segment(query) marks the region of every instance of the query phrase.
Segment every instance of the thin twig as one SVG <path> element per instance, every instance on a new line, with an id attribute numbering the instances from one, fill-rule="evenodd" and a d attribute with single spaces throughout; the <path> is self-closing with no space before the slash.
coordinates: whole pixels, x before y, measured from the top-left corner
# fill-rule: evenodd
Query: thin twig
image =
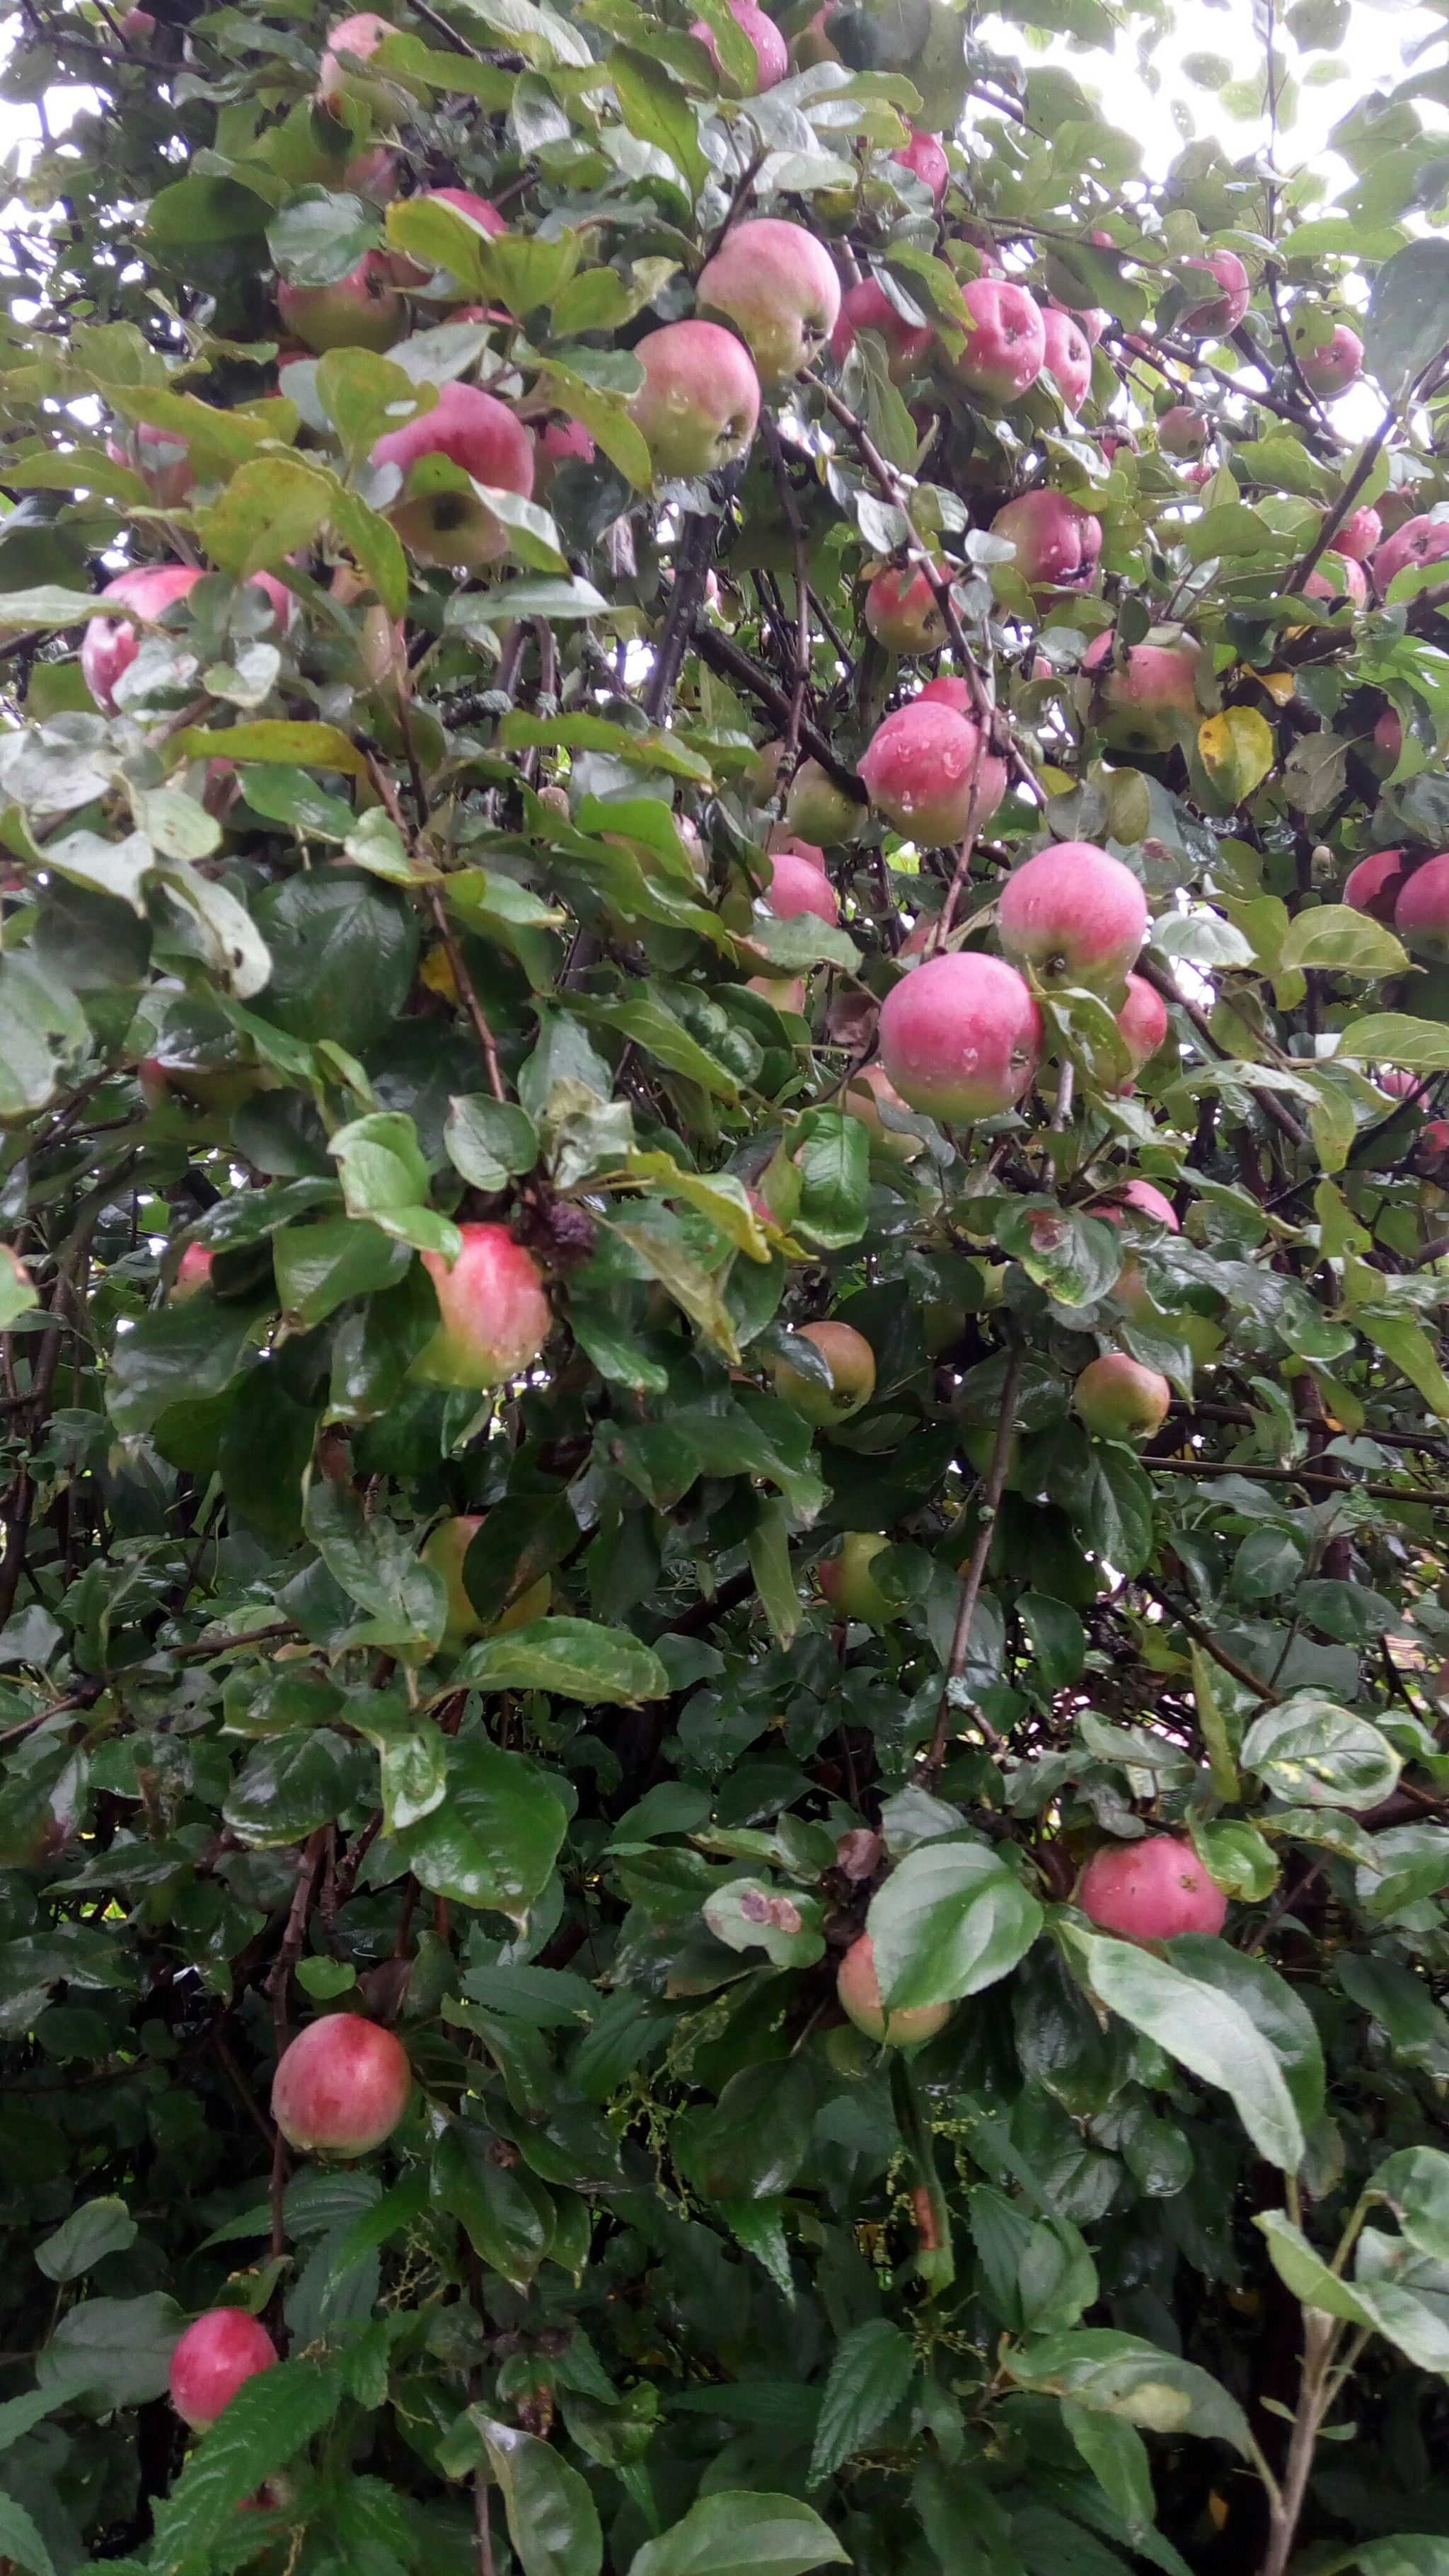
<path id="1" fill-rule="evenodd" d="M 920 1775 L 928 1786 L 934 1785 L 943 1763 L 952 1708 L 952 1685 L 964 1673 L 971 1627 L 995 1531 L 996 1521 L 1011 1455 L 1016 1403 L 1026 1356 L 1024 1342 L 1016 1340 L 1011 1347 L 1004 1377 L 993 1450 L 980 1502 L 978 1530 L 966 1572 L 937 1718 L 927 1757 Z M 991 1741 L 998 1740 L 978 1711 L 978 1722 Z"/>

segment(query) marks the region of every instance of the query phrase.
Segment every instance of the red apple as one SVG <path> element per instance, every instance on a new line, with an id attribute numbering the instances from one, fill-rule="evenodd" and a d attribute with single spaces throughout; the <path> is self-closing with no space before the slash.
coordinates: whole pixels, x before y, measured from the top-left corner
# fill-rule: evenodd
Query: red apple
<path id="1" fill-rule="evenodd" d="M 1052 374 L 1070 412 L 1076 414 L 1092 385 L 1092 345 L 1079 319 L 1060 307 L 1048 306 L 1041 313 L 1045 350 L 1043 371 Z"/>
<path id="2" fill-rule="evenodd" d="M 348 191 L 368 198 L 377 204 L 387 204 L 398 194 L 398 167 L 396 154 L 384 145 L 377 145 L 357 155 L 345 164 L 342 173 L 343 186 Z"/>
<path id="3" fill-rule="evenodd" d="M 760 385 L 750 355 L 735 336 L 712 322 L 693 320 L 668 324 L 642 337 L 632 352 L 645 370 L 644 383 L 629 401 L 629 413 L 647 441 L 656 476 L 689 479 L 705 475 L 745 455 L 755 434 L 760 404 Z"/>
<path id="4" fill-rule="evenodd" d="M 997 922 L 1002 944 L 1010 957 L 1047 989 L 1068 986 L 1114 994 L 1120 990 L 1146 936 L 1149 917 L 1144 889 L 1128 867 L 1087 841 L 1071 841 L 1053 845 L 1014 867 L 997 900 Z"/>
<path id="5" fill-rule="evenodd" d="M 1111 632 L 1097 637 L 1083 658 L 1083 670 L 1100 675 L 1095 694 L 1095 718 L 1107 742 L 1115 748 L 1158 752 L 1170 750 L 1190 724 L 1194 733 L 1202 718 L 1196 694 L 1197 647 L 1189 638 L 1170 645 L 1141 644 L 1130 647 L 1121 666 L 1113 663 Z"/>
<path id="6" fill-rule="evenodd" d="M 769 912 L 781 920 L 808 913 L 832 924 L 839 920 L 839 901 L 822 868 L 797 851 L 782 850 L 772 854 L 770 883 L 764 900 Z"/>
<path id="7" fill-rule="evenodd" d="M 971 714 L 975 706 L 971 686 L 965 679 L 949 674 L 940 674 L 924 684 L 918 693 L 917 703 L 923 702 L 945 705 L 962 714 Z"/>
<path id="8" fill-rule="evenodd" d="M 214 1255 L 207 1247 L 193 1242 L 183 1250 L 170 1293 L 169 1302 L 173 1304 L 186 1301 L 209 1286 Z"/>
<path id="9" fill-rule="evenodd" d="M 845 793 L 815 759 L 807 759 L 799 765 L 790 783 L 785 806 L 785 822 L 791 831 L 809 844 L 840 847 L 855 838 L 864 819 L 865 808 Z"/>
<path id="10" fill-rule="evenodd" d="M 881 1061 L 891 1082 L 912 1109 L 963 1126 L 1010 1109 L 1028 1088 L 1035 1074 L 1042 1041 L 1042 1017 L 1028 986 L 1012 966 L 978 951 L 937 954 L 910 971 L 886 995 L 879 1022 Z"/>
<path id="11" fill-rule="evenodd" d="M 1221 292 L 1190 303 L 1177 319 L 1176 329 L 1186 336 L 1199 339 L 1220 338 L 1235 330 L 1245 316 L 1251 297 L 1250 277 L 1240 257 L 1226 249 L 1182 261 L 1183 271 L 1196 272 L 1212 279 Z"/>
<path id="12" fill-rule="evenodd" d="M 393 2132 L 406 2109 L 412 2082 L 407 2052 L 392 2032 L 358 2015 L 339 2011 L 310 2022 L 283 2052 L 274 2075 L 271 2094 L 272 2115 L 285 2140 L 298 2151 L 354 2158 L 370 2152 Z"/>
<path id="13" fill-rule="evenodd" d="M 808 842 L 790 832 L 784 822 L 772 826 L 766 847 L 773 858 L 776 854 L 789 854 L 805 861 L 821 875 L 827 874 L 825 854 L 823 847 Z"/>
<path id="14" fill-rule="evenodd" d="M 907 323 L 876 279 L 865 279 L 846 290 L 830 340 L 831 352 L 838 362 L 844 361 L 860 329 L 879 333 L 887 348 L 891 379 L 900 383 L 917 372 L 934 335 L 930 326 Z"/>
<path id="15" fill-rule="evenodd" d="M 1138 1941 L 1164 1940 L 1189 1932 L 1219 1934 L 1227 1914 L 1227 1897 L 1209 1876 L 1190 1845 L 1171 1835 L 1158 1835 L 1134 1842 L 1104 1847 L 1087 1863 L 1078 1892 L 1077 1902 L 1095 1925 Z"/>
<path id="16" fill-rule="evenodd" d="M 922 131 L 913 127 L 909 143 L 891 154 L 892 160 L 910 169 L 931 191 L 939 208 L 943 201 L 950 176 L 949 162 L 941 138 L 936 134 Z"/>
<path id="17" fill-rule="evenodd" d="M 1036 379 L 1044 362 L 1046 347 L 1042 310 L 1025 288 L 1003 279 L 983 277 L 963 281 L 961 293 L 975 326 L 968 332 L 962 356 L 954 362 L 952 373 L 968 392 L 987 402 L 1003 405 L 1016 401 Z"/>
<path id="18" fill-rule="evenodd" d="M 798 374 L 832 333 L 840 312 L 842 288 L 824 242 L 800 225 L 775 218 L 756 218 L 735 225 L 703 270 L 696 285 L 699 309 L 724 316 L 736 326 L 749 348 L 762 383 L 775 385 Z"/>
<path id="19" fill-rule="evenodd" d="M 1381 597 L 1386 596 L 1394 577 L 1403 569 L 1438 562 L 1449 554 L 1449 517 L 1437 518 L 1429 514 L 1421 514 L 1407 520 L 1375 550 L 1371 564 L 1375 585 Z"/>
<path id="20" fill-rule="evenodd" d="M 1210 424 L 1202 414 L 1187 404 L 1174 404 L 1159 417 L 1157 423 L 1158 446 L 1163 452 L 1179 458 L 1200 457 L 1210 436 Z"/>
<path id="21" fill-rule="evenodd" d="M 504 233 L 508 230 L 506 219 L 492 202 L 471 191 L 448 186 L 427 190 L 422 201 L 448 205 L 461 214 L 481 231 L 492 238 Z"/>
<path id="22" fill-rule="evenodd" d="M 1117 1025 L 1131 1056 L 1134 1077 L 1158 1050 L 1168 1035 L 1169 1019 L 1166 1003 L 1155 988 L 1139 975 L 1128 974 L 1126 1000 L 1117 1013 Z"/>
<path id="23" fill-rule="evenodd" d="M 753 0 L 728 0 L 729 10 L 754 49 L 757 68 L 756 93 L 765 91 L 784 79 L 789 69 L 789 52 L 784 38 L 772 20 Z M 706 21 L 699 19 L 691 23 L 690 31 L 706 48 L 718 69 L 719 59 L 714 33 Z"/>
<path id="24" fill-rule="evenodd" d="M 504 403 L 475 387 L 455 380 L 442 388 L 436 407 L 377 440 L 371 459 L 373 466 L 395 463 L 405 475 L 434 456 L 448 459 L 482 485 L 532 497 L 535 453 L 529 433 Z M 470 569 L 496 560 L 508 551 L 508 532 L 477 494 L 444 487 L 393 503 L 388 512 L 400 536 L 422 562 Z"/>
<path id="25" fill-rule="evenodd" d="M 1078 1375 L 1073 1392 L 1073 1406 L 1088 1431 L 1101 1438 L 1136 1442 L 1152 1436 L 1165 1421 L 1171 1400 L 1170 1382 L 1158 1372 L 1143 1366 L 1125 1353 L 1113 1352 L 1093 1361 Z"/>
<path id="26" fill-rule="evenodd" d="M 342 59 L 345 54 L 365 63 L 381 45 L 397 31 L 389 22 L 373 12 L 361 12 L 337 22 L 329 31 L 321 65 L 319 88 L 323 98 L 344 94 L 350 90 L 365 94 L 367 87 Z"/>
<path id="27" fill-rule="evenodd" d="M 99 617 L 90 621 L 83 636 L 80 658 L 83 677 L 99 709 L 115 712 L 114 687 L 141 650 L 141 634 L 129 621 Z M 169 565 L 138 568 L 121 574 L 104 586 L 101 597 L 119 599 L 145 620 L 154 621 L 191 590 L 203 576 L 198 568 Z"/>
<path id="28" fill-rule="evenodd" d="M 892 1158 L 905 1163 L 916 1158 L 922 1150 L 921 1140 L 912 1134 L 888 1127 L 880 1115 L 882 1105 L 909 1114 L 909 1105 L 897 1091 L 880 1063 L 872 1063 L 852 1075 L 840 1097 L 840 1105 L 846 1112 L 859 1118 L 878 1148 Z"/>
<path id="29" fill-rule="evenodd" d="M 902 1606 L 887 1599 L 870 1574 L 871 1563 L 891 1542 L 884 1536 L 853 1532 L 845 1534 L 838 1552 L 820 1560 L 817 1571 L 821 1592 L 838 1619 L 882 1627 L 900 1618 Z"/>
<path id="30" fill-rule="evenodd" d="M 1343 322 L 1333 326 L 1330 340 L 1321 343 L 1313 322 L 1305 316 L 1292 324 L 1289 335 L 1302 377 L 1312 393 L 1321 399 L 1335 399 L 1357 380 L 1362 370 L 1363 344 L 1358 335 Z"/>
<path id="31" fill-rule="evenodd" d="M 1120 1191 L 1121 1205 L 1174 1233 L 1180 1232 L 1179 1219 L 1169 1199 L 1151 1183 L 1139 1177 L 1132 1177 Z M 1099 1212 L 1117 1221 L 1117 1210 L 1105 1209 Z"/>
<path id="32" fill-rule="evenodd" d="M 535 494 L 541 494 L 547 490 L 559 466 L 571 460 L 592 464 L 596 455 L 595 441 L 580 422 L 570 420 L 547 423 L 537 440 L 535 452 Z"/>
<path id="33" fill-rule="evenodd" d="M 962 840 L 974 815 L 977 828 L 996 811 L 1006 789 L 1005 764 L 989 751 L 982 757 L 980 727 L 974 719 L 932 700 L 917 699 L 888 716 L 875 732 L 857 768 L 874 806 L 921 847 L 943 846 Z"/>
<path id="34" fill-rule="evenodd" d="M 1365 506 L 1353 512 L 1339 528 L 1334 542 L 1340 554 L 1362 561 L 1368 560 L 1380 544 L 1383 530 L 1379 511 Z"/>
<path id="35" fill-rule="evenodd" d="M 1417 956 L 1438 964 L 1449 963 L 1449 854 L 1440 854 L 1427 860 L 1406 880 L 1396 902 L 1392 925 L 1407 947 Z"/>
<path id="36" fill-rule="evenodd" d="M 130 426 L 129 444 L 108 438 L 106 453 L 113 463 L 129 466 L 141 474 L 157 506 L 169 510 L 185 503 L 194 482 L 189 441 L 141 422 Z"/>
<path id="37" fill-rule="evenodd" d="M 462 1250 L 451 1268 L 443 1254 L 427 1250 L 421 1256 L 437 1295 L 441 1317 L 439 1329 L 413 1363 L 412 1375 L 435 1384 L 482 1390 L 513 1380 L 536 1359 L 552 1326 L 552 1316 L 537 1264 L 500 1223 L 469 1223 L 461 1226 Z"/>
<path id="38" fill-rule="evenodd" d="M 1365 606 L 1368 593 L 1368 580 L 1363 565 L 1354 559 L 1329 549 L 1304 584 L 1304 596 L 1331 603 L 1347 599 L 1356 609 Z"/>
<path id="39" fill-rule="evenodd" d="M 1398 901 L 1406 882 L 1404 851 L 1399 848 L 1389 848 L 1372 854 L 1357 864 L 1346 881 L 1343 890 L 1343 900 L 1347 905 L 1387 925 L 1392 925 Z"/>
<path id="40" fill-rule="evenodd" d="M 1086 589 L 1095 576 L 1103 538 L 1101 521 L 1059 492 L 1043 487 L 1024 493 L 1000 509 L 991 523 L 991 534 L 1014 543 L 1016 551 L 1015 569 L 1031 589 L 1068 588 Z"/>
<path id="41" fill-rule="evenodd" d="M 381 353 L 391 347 L 406 330 L 406 307 L 394 284 L 387 255 L 371 249 L 351 272 L 335 283 L 307 288 L 280 282 L 276 291 L 277 310 L 283 326 L 316 355 L 350 347 Z"/>
<path id="42" fill-rule="evenodd" d="M 156 20 L 150 12 L 140 7 L 133 7 L 126 12 L 119 22 L 121 35 L 127 42 L 146 43 L 155 34 Z"/>
<path id="43" fill-rule="evenodd" d="M 882 2003 L 870 1935 L 862 1934 L 844 1954 L 837 1976 L 837 1996 L 850 2021 L 869 2038 L 893 2046 L 904 2047 L 923 2042 L 941 2030 L 950 2018 L 954 2006 L 947 2002 L 892 2011 L 888 2016 Z"/>
<path id="44" fill-rule="evenodd" d="M 855 1328 L 832 1319 L 806 1325 L 799 1337 L 812 1343 L 826 1362 L 831 1378 L 828 1386 L 780 1358 L 772 1364 L 773 1389 L 811 1423 L 824 1427 L 853 1416 L 869 1402 L 874 1391 L 876 1371 L 872 1346 Z"/>
<path id="45" fill-rule="evenodd" d="M 201 2314 L 183 2331 L 172 2352 L 168 2390 L 175 2410 L 193 2430 L 200 2431 L 218 2419 L 247 2378 L 272 2367 L 280 2356 L 262 2323 L 242 2308 L 223 2307 Z"/>
<path id="46" fill-rule="evenodd" d="M 946 642 L 947 630 L 937 599 L 923 566 L 889 566 L 877 573 L 868 588 L 864 605 L 865 622 L 871 634 L 891 652 L 908 655 L 936 651 Z"/>
<path id="47" fill-rule="evenodd" d="M 1374 745 L 1392 764 L 1396 764 L 1402 751 L 1403 739 L 1402 720 L 1397 710 L 1391 707 L 1385 710 L 1376 720 L 1372 737 Z"/>

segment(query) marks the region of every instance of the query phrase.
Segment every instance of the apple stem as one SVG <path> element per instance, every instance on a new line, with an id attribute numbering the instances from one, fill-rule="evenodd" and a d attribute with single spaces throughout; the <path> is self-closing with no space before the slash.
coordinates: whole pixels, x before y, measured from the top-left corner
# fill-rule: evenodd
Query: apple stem
<path id="1" fill-rule="evenodd" d="M 1004 1378 L 992 1454 L 981 1497 L 979 1526 L 965 1577 L 936 1724 L 920 1778 L 926 1787 L 933 1788 L 943 1764 L 952 1707 L 951 1686 L 964 1671 L 972 1623 L 989 1555 L 1009 1462 L 1017 1398 L 1024 1366 L 1025 1346 L 1019 1339 L 1011 1345 Z M 992 1744 L 1001 1740 L 979 1711 L 976 1720 Z"/>

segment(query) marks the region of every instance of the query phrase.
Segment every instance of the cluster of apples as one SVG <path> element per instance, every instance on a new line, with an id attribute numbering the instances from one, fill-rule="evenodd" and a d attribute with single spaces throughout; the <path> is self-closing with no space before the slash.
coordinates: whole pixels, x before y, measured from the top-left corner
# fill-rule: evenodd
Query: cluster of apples
<path id="1" fill-rule="evenodd" d="M 1417 862 L 1402 848 L 1394 847 L 1370 854 L 1353 869 L 1343 889 L 1346 904 L 1393 929 L 1412 952 L 1432 964 L 1449 964 L 1449 853 L 1440 853 Z"/>
<path id="2" fill-rule="evenodd" d="M 358 2015 L 338 2011 L 309 2024 L 281 2054 L 273 2079 L 270 2108 L 281 2135 L 296 2151 L 351 2160 L 373 2151 L 394 2131 L 407 2108 L 412 2077 L 406 2051 L 394 2033 Z M 181 2334 L 172 2354 L 169 2388 L 175 2410 L 193 2430 L 204 2430 L 222 2414 L 244 2382 L 280 2359 L 274 2342 L 262 2323 L 242 2308 L 224 2307 L 204 2312 Z"/>

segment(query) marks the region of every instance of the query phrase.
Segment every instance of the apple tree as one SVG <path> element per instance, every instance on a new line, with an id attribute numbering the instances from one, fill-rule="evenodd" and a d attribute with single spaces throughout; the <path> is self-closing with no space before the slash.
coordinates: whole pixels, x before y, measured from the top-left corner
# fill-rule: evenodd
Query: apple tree
<path id="1" fill-rule="evenodd" d="M 1368 96 L 1345 73 L 1350 0 L 1267 0 L 1237 58 L 1187 58 L 1242 124 L 1242 156 L 1180 124 L 1165 178 L 1113 116 L 1115 44 L 1170 107 L 1169 13 L 1018 0 L 993 19 L 941 0 L 414 0 L 338 21 L 308 0 L 24 0 L 2 84 L 41 124 L 7 234 L 0 540 L 0 2566 L 46 2576 L 105 2561 L 143 2576 L 1067 2576 L 1449 2576 L 1449 1921 L 1449 1099 L 1449 290 L 1441 44 Z M 1299 95 L 1342 80 L 1325 163 L 1296 151 Z"/>

